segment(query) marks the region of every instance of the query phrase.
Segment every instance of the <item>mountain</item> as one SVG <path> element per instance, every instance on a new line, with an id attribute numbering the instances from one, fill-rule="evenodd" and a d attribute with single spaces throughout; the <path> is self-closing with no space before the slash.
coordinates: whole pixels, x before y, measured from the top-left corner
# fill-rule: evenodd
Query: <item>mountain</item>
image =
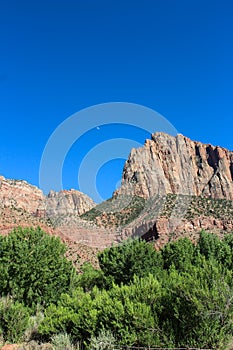
<path id="1" fill-rule="evenodd" d="M 6 179 L 2 176 L 0 176 L 0 205 L 2 208 L 7 207 L 23 210 L 31 214 L 36 217 L 48 217 L 52 218 L 52 216 L 73 214 L 80 215 L 95 206 L 95 202 L 86 195 L 77 190 L 65 190 L 58 192 L 51 191 L 46 197 L 42 191 L 35 186 L 33 186 L 22 180 L 18 180 Z"/>
<path id="2" fill-rule="evenodd" d="M 114 228 L 121 238 L 140 236 L 148 240 L 152 239 L 156 240 L 158 246 L 165 244 L 169 240 L 185 235 L 197 237 L 198 232 L 203 229 L 213 231 L 220 235 L 233 230 L 233 152 L 221 147 L 194 141 L 180 134 L 175 137 L 159 132 L 152 135 L 151 140 L 146 140 L 144 146 L 137 149 L 132 150 L 124 166 L 121 186 L 114 194 L 112 199 L 101 204 L 81 216 L 81 217 L 107 229 Z"/>
<path id="3" fill-rule="evenodd" d="M 140 148 L 132 150 L 128 159 L 125 164 L 122 179 L 122 187 L 114 194 L 128 194 L 141 196 L 145 198 L 149 198 L 156 195 L 162 196 L 169 193 L 177 194 L 201 196 L 213 198 L 223 198 L 233 200 L 233 152 L 227 150 L 221 147 L 194 141 L 180 134 L 175 137 L 159 132 L 152 135 L 151 140 L 146 140 L 145 145 Z"/>
<path id="4" fill-rule="evenodd" d="M 158 248 L 170 240 L 183 236 L 188 236 L 195 240 L 201 229 L 205 229 L 222 235 L 233 230 L 233 152 L 221 147 L 194 141 L 182 135 L 174 137 L 164 133 L 155 133 L 142 147 L 132 150 L 125 164 L 122 177 L 122 185 L 109 200 L 97 205 L 87 195 L 75 190 L 65 190 L 58 192 L 51 191 L 48 196 L 44 195 L 40 189 L 20 180 L 10 180 L 0 177 L 0 232 L 5 235 L 16 226 L 40 226 L 48 233 L 58 235 L 67 243 L 70 248 L 68 254 L 73 261 L 77 262 L 77 252 L 85 261 L 86 255 L 93 255 L 88 247 L 88 254 L 85 246 L 93 248 L 92 252 L 120 242 L 128 237 L 142 237 L 148 240 L 153 240 Z"/>
<path id="5" fill-rule="evenodd" d="M 82 243 L 72 239 L 63 232 L 56 224 L 61 218 L 66 217 L 73 216 L 77 217 L 94 207 L 95 203 L 87 196 L 79 191 L 73 190 L 64 190 L 57 193 L 52 190 L 46 197 L 42 191 L 35 186 L 33 186 L 22 180 L 18 180 L 6 179 L 0 175 L 0 234 L 7 234 L 17 226 L 26 227 L 35 227 L 39 226 L 47 233 L 60 236 L 62 240 L 66 242 L 69 248 L 67 254 L 75 263 L 78 259 L 85 260 L 89 259 L 96 264 L 96 258 L 93 259 L 93 254 L 96 250 L 86 248 Z M 68 226 L 65 227 L 68 231 Z"/>

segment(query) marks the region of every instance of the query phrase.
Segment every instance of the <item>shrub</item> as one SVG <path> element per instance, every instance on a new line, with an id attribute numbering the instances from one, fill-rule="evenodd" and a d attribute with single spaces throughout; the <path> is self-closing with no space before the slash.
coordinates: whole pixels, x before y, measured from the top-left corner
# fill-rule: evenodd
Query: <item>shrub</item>
<path id="1" fill-rule="evenodd" d="M 191 241 L 187 238 L 181 238 L 176 241 L 167 243 L 162 249 L 161 252 L 163 260 L 163 265 L 165 269 L 169 269 L 170 266 L 174 265 L 176 269 L 181 271 L 183 270 L 187 270 L 190 265 L 193 261 L 195 256 L 195 248 Z"/>
<path id="2" fill-rule="evenodd" d="M 147 276 L 150 272 L 155 274 L 159 273 L 161 266 L 161 257 L 160 253 L 156 252 L 153 246 L 145 241 L 137 239 L 129 240 L 117 246 L 106 249 L 98 255 L 99 264 L 106 277 L 110 280 L 115 281 L 113 282 L 119 284 L 123 283 L 126 284 L 133 280 L 134 274 L 140 277 Z"/>
<path id="3" fill-rule="evenodd" d="M 114 337 L 110 331 L 103 330 L 98 334 L 97 338 L 96 336 L 92 336 L 90 341 L 89 350 L 114 350 L 115 348 L 116 341 Z"/>
<path id="4" fill-rule="evenodd" d="M 24 338 L 24 334 L 26 329 L 28 325 L 29 317 L 29 310 L 25 306 L 20 303 L 16 301 L 15 303 L 11 300 L 7 298 L 2 298 L 0 305 L 0 327 L 2 330 L 3 337 L 5 341 L 12 342 L 16 342 L 20 341 Z"/>
<path id="5" fill-rule="evenodd" d="M 60 333 L 55 335 L 54 335 L 51 340 L 52 345 L 54 350 L 72 350 L 73 348 L 73 346 L 71 342 L 70 336 L 66 333 Z"/>
<path id="6" fill-rule="evenodd" d="M 79 287 L 81 287 L 87 292 L 93 289 L 94 286 L 99 286 L 97 287 L 102 288 L 104 287 L 106 283 L 106 279 L 102 270 L 98 269 L 95 269 L 91 264 L 86 262 L 81 267 L 81 272 L 78 276 L 77 279 L 77 283 Z"/>
<path id="7" fill-rule="evenodd" d="M 43 312 L 40 310 L 36 310 L 36 312 L 34 315 L 30 316 L 27 329 L 25 331 L 25 336 L 24 334 L 25 341 L 29 341 L 32 339 L 36 339 L 39 337 L 38 333 L 38 329 L 40 324 L 43 320 L 44 316 Z"/>
<path id="8" fill-rule="evenodd" d="M 69 291 L 74 275 L 74 269 L 71 263 L 64 256 L 66 249 L 65 245 L 61 243 L 60 239 L 56 237 L 51 237 L 40 229 L 26 228 L 27 229 L 18 228 L 13 231 L 7 236 L 3 237 L 0 241 L 0 293 L 3 295 L 10 295 L 17 300 L 31 307 L 36 307 L 37 304 L 47 305 L 48 303 L 57 301 L 61 293 Z"/>

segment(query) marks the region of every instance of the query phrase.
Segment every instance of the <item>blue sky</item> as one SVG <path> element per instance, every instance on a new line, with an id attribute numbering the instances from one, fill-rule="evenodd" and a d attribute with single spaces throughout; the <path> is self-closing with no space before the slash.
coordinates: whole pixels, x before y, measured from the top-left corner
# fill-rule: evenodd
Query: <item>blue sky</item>
<path id="1" fill-rule="evenodd" d="M 0 7 L 0 113 L 1 118 L 0 137 L 0 173 L 8 178 L 24 179 L 35 185 L 39 184 L 38 176 L 41 156 L 48 139 L 57 126 L 70 116 L 82 109 L 97 104 L 118 101 L 135 103 L 146 106 L 157 111 L 169 120 L 179 132 L 193 139 L 222 146 L 233 150 L 232 130 L 233 120 L 233 2 L 229 0 L 81 0 L 20 0 L 1 0 Z M 128 129 L 122 126 L 116 129 L 112 126 L 92 131 L 85 137 L 72 147 L 64 163 L 63 184 L 65 188 L 77 188 L 77 172 L 82 158 L 89 149 L 99 142 L 115 137 L 126 137 Z M 119 179 L 123 164 L 123 159 L 116 159 L 102 166 L 96 177 L 97 187 L 103 198 L 109 197 Z M 133 138 L 142 144 L 148 133 L 138 130 L 132 130 Z"/>

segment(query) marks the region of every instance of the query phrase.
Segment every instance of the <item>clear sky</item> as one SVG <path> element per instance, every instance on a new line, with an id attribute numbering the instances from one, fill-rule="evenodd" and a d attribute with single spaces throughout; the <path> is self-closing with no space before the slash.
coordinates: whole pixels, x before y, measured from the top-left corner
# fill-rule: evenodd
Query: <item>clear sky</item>
<path id="1" fill-rule="evenodd" d="M 46 0 L 0 0 L 0 9 L 0 173 L 8 178 L 24 179 L 35 185 L 39 185 L 38 174 L 42 153 L 48 139 L 57 126 L 67 118 L 82 109 L 97 104 L 118 101 L 135 103 L 154 109 L 168 119 L 179 132 L 193 139 L 222 146 L 233 150 L 232 130 L 233 126 L 233 1 L 228 0 Z M 116 137 L 126 137 L 129 130 L 125 127 L 106 126 L 91 131 L 79 141 L 79 147 L 74 143 L 64 163 L 63 184 L 65 188 L 77 188 L 77 171 L 83 156 L 99 142 Z M 96 177 L 98 190 L 103 198 L 109 197 L 114 189 L 122 171 L 123 159 L 116 159 L 102 166 Z M 142 143 L 148 135 L 144 130 L 131 130 L 135 141 Z"/>

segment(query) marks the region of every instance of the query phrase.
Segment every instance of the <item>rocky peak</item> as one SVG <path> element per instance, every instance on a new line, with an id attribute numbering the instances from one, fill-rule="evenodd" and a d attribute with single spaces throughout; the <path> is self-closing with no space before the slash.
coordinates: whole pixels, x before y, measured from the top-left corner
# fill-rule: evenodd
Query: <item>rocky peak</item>
<path id="1" fill-rule="evenodd" d="M 0 206 L 8 208 L 21 209 L 37 217 L 44 217 L 46 216 L 50 217 L 69 214 L 80 215 L 94 207 L 96 205 L 91 198 L 79 191 L 73 189 L 71 190 L 63 190 L 57 193 L 58 192 L 51 191 L 48 196 L 45 196 L 41 190 L 35 186 L 30 185 L 26 181 L 6 179 L 2 176 L 0 176 Z"/>
<path id="2" fill-rule="evenodd" d="M 114 194 L 127 194 L 137 195 L 145 198 L 149 198 L 156 195 L 164 195 L 170 193 L 178 194 L 202 196 L 214 198 L 224 198 L 233 200 L 233 152 L 221 147 L 194 141 L 180 134 L 175 137 L 161 132 L 158 132 L 152 135 L 151 140 L 146 140 L 144 146 L 137 149 L 132 150 L 128 159 L 125 164 L 122 179 L 122 186 Z"/>
<path id="3" fill-rule="evenodd" d="M 92 199 L 83 193 L 76 190 L 72 189 L 70 190 L 63 190 L 59 192 L 50 191 L 45 201 L 46 212 L 49 217 L 53 217 L 59 215 L 69 215 L 67 214 L 81 215 L 95 206 L 95 204 Z"/>
<path id="4" fill-rule="evenodd" d="M 6 179 L 2 176 L 0 176 L 0 206 L 10 207 L 22 209 L 30 213 L 35 213 L 40 206 L 43 206 L 44 198 L 45 198 L 41 190 L 35 186 L 30 185 L 26 181 L 20 180 Z"/>

